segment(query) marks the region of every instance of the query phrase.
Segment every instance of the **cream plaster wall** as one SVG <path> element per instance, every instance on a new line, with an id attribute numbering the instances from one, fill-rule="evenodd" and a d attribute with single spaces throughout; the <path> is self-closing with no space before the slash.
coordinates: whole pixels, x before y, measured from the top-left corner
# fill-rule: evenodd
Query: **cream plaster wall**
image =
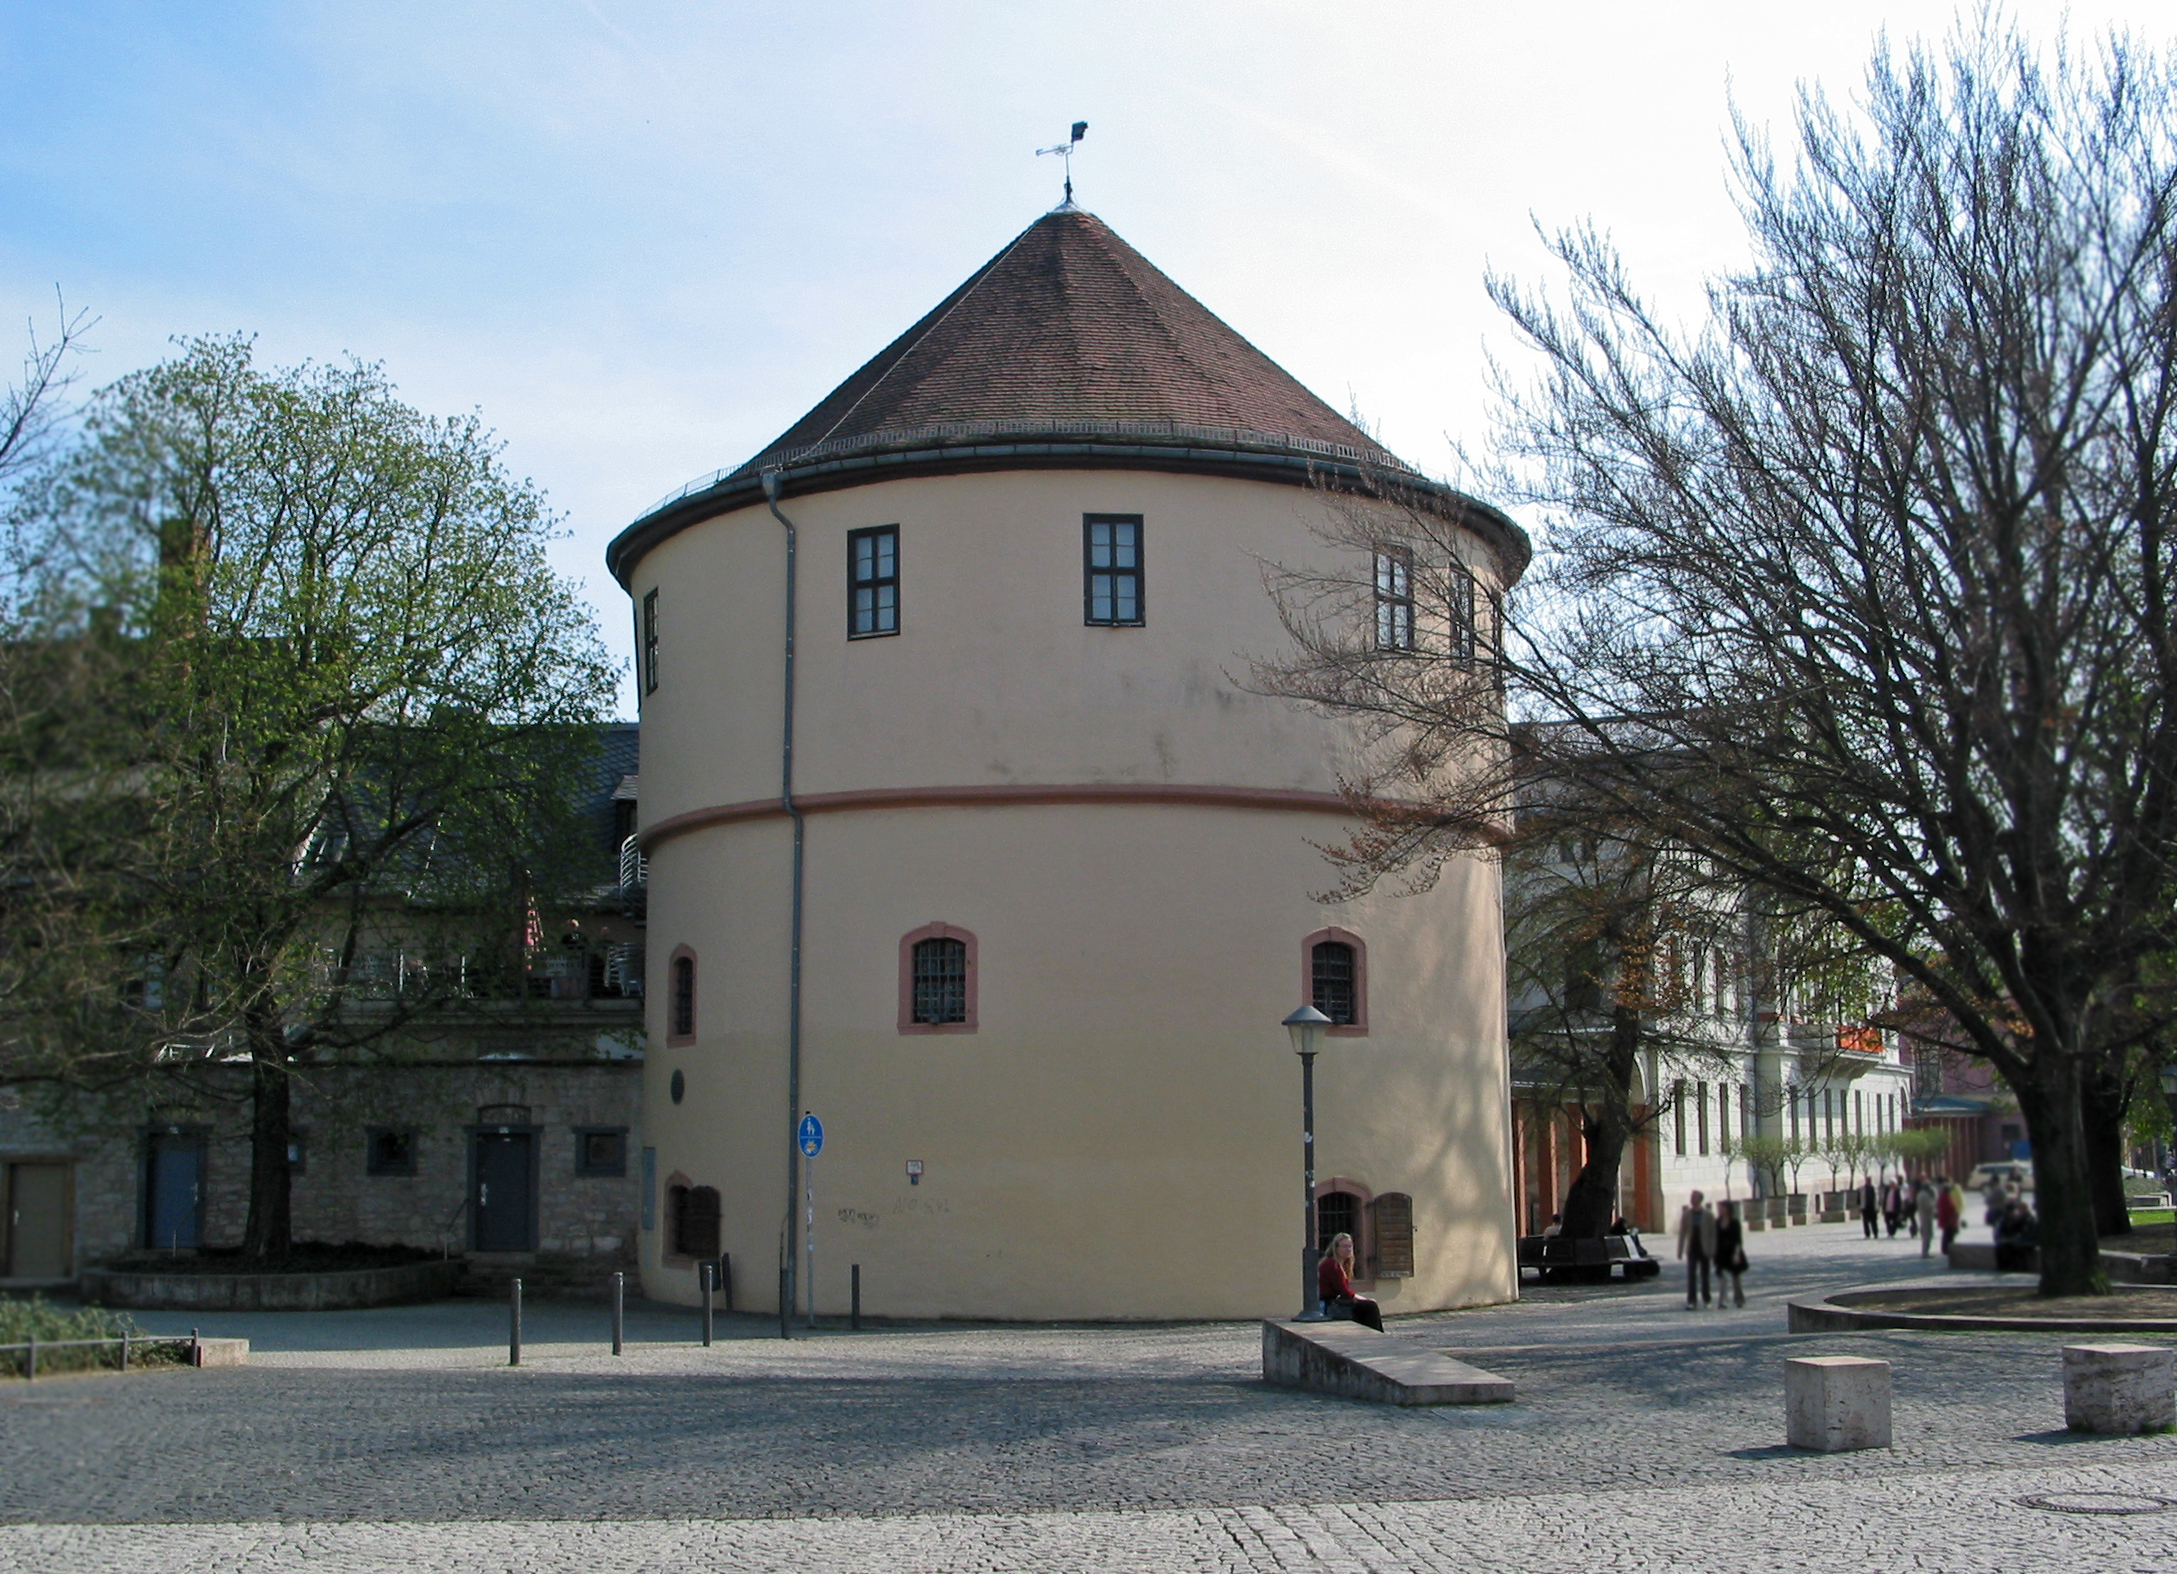
<path id="1" fill-rule="evenodd" d="M 1429 894 L 1322 905 L 1309 897 L 1332 880 L 1317 844 L 1341 838 L 1339 818 L 1318 812 L 1128 803 L 885 808 L 808 819 L 803 1102 L 825 1118 L 829 1145 L 815 1165 L 819 1309 L 845 1310 L 848 1264 L 859 1262 L 872 1315 L 1147 1318 L 1288 1315 L 1298 1303 L 1299 1070 L 1278 1021 L 1304 998 L 1301 939 L 1332 923 L 1368 942 L 1369 1034 L 1332 1039 L 1318 1063 L 1318 1172 L 1415 1197 L 1417 1277 L 1376 1287 L 1392 1310 L 1490 1302 L 1514 1294 L 1498 891 L 1493 866 L 1463 860 Z M 1258 561 L 1316 555 L 1304 489 L 1198 477 L 1098 470 L 908 480 L 785 501 L 801 533 L 800 793 L 968 784 L 1129 782 L 1333 790 L 1341 735 L 1330 723 L 1236 690 L 1247 650 L 1275 650 L 1281 637 Z M 740 1307 L 773 1305 L 784 1203 L 788 826 L 774 817 L 669 835 L 651 851 L 651 977 L 683 943 L 699 958 L 697 1042 L 667 1046 L 665 988 L 654 990 L 644 1120 L 661 1192 L 672 1177 L 719 1188 Z M 643 822 L 777 794 L 781 529 L 760 509 L 685 530 L 636 565 L 633 591 L 661 586 L 661 688 L 645 704 Z M 979 1031 L 905 1036 L 896 1029 L 899 937 L 933 919 L 974 931 L 979 941 Z M 1147 627 L 1083 627 L 1080 535 L 1084 511 L 1144 515 Z M 846 640 L 845 531 L 902 525 L 903 634 Z M 692 1300 L 693 1269 L 662 1262 L 655 1230 L 642 1239 L 647 1292 Z M 682 1105 L 666 1096 L 675 1069 L 687 1077 Z"/>

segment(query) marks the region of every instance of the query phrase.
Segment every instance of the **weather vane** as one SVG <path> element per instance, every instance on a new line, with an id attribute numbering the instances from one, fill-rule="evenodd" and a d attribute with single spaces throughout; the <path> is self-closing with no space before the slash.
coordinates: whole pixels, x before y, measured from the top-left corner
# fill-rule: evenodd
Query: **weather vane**
<path id="1" fill-rule="evenodd" d="M 1037 150 L 1037 155 L 1054 154 L 1060 157 L 1065 165 L 1064 200 L 1061 206 L 1068 208 L 1073 207 L 1073 190 L 1070 175 L 1070 160 L 1076 147 L 1083 138 L 1087 129 L 1087 121 L 1077 121 L 1072 124 L 1070 138 L 1065 143 Z"/>

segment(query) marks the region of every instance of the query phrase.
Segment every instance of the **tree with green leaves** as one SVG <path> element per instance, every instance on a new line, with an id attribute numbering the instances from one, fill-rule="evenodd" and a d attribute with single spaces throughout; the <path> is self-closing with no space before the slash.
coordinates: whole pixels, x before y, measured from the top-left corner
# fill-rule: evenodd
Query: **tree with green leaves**
<path id="1" fill-rule="evenodd" d="M 446 1001 L 514 989 L 546 915 L 589 879 L 575 797 L 617 677 L 573 588 L 545 559 L 556 525 L 536 487 L 507 474 L 493 439 L 474 416 L 439 421 L 407 407 L 374 365 L 259 368 L 245 338 L 199 340 L 92 398 L 79 437 L 26 480 L 13 505 L 7 639 L 0 664 L 10 918 L 0 1078 L 84 1088 L 162 1076 L 211 1084 L 246 1069 L 253 1130 L 246 1255 L 275 1258 L 289 1248 L 289 1112 L 293 1083 L 316 1065 L 398 1052 Z"/>

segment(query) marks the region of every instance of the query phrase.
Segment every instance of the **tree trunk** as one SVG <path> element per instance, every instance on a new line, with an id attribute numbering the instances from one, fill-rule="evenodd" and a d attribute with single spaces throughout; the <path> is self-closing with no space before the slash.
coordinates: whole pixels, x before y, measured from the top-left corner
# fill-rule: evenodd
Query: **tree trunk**
<path id="1" fill-rule="evenodd" d="M 276 1258 L 288 1255 L 292 1245 L 290 1148 L 292 1082 L 275 1025 L 269 1042 L 252 1021 L 252 1129 L 249 1201 L 243 1248 L 246 1258 Z"/>
<path id="2" fill-rule="evenodd" d="M 2044 1050 L 2013 1087 L 2032 1142 L 2040 1264 L 2040 1293 L 2045 1296 L 2108 1294 L 2109 1284 L 2099 1262 L 2082 1097 L 2085 1068 L 2077 1055 Z"/>
<path id="3" fill-rule="evenodd" d="M 1568 1191 L 1561 1212 L 1560 1233 L 1567 1238 L 1600 1239 L 1616 1217 L 1620 1192 L 1619 1177 L 1624 1149 L 1630 1133 L 1630 1097 L 1640 1043 L 1640 1025 L 1637 1013 L 1622 1005 L 1614 1009 L 1611 1045 L 1600 1065 L 1602 1087 L 1599 1102 L 1583 1102 L 1582 1132 L 1586 1148 L 1586 1161 Z"/>
<path id="4" fill-rule="evenodd" d="M 2099 1235 L 2105 1236 L 2131 1233 L 2123 1185 L 2124 1129 L 2129 1103 L 2123 1071 L 2123 1055 L 2100 1057 L 2087 1071 L 2082 1090 L 2082 1112 L 2092 1204 Z"/>

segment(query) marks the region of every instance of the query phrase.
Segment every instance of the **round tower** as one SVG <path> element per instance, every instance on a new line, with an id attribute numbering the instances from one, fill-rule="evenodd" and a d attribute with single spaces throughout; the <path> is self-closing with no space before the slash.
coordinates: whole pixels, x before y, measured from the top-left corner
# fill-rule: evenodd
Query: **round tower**
<path id="1" fill-rule="evenodd" d="M 1499 892 L 1491 864 L 1460 859 L 1427 894 L 1318 902 L 1333 877 L 1318 847 L 1344 838 L 1341 725 L 1238 687 L 1248 659 L 1284 643 L 1262 565 L 1321 561 L 1322 480 L 1398 464 L 1086 212 L 1048 213 L 757 457 L 667 500 L 616 538 L 608 562 L 636 605 L 644 754 L 641 837 L 650 862 L 642 1282 L 653 1297 L 693 1300 L 699 1260 L 730 1254 L 738 1308 L 771 1307 L 784 1261 L 822 1316 L 845 1312 L 853 1264 L 871 1316 L 1006 1318 L 1214 1318 L 1293 1314 L 1300 1298 L 1300 1070 L 1279 1022 L 1311 1000 L 1337 1019 L 1316 1065 L 1318 1217 L 1355 1234 L 1373 1291 L 1393 1312 L 1501 1300 L 1515 1291 Z M 1525 538 L 1495 511 L 1436 487 L 1482 592 L 1501 592 L 1526 562 Z M 821 1155 L 804 1161 L 793 1136 L 805 1110 L 826 1128 Z"/>

